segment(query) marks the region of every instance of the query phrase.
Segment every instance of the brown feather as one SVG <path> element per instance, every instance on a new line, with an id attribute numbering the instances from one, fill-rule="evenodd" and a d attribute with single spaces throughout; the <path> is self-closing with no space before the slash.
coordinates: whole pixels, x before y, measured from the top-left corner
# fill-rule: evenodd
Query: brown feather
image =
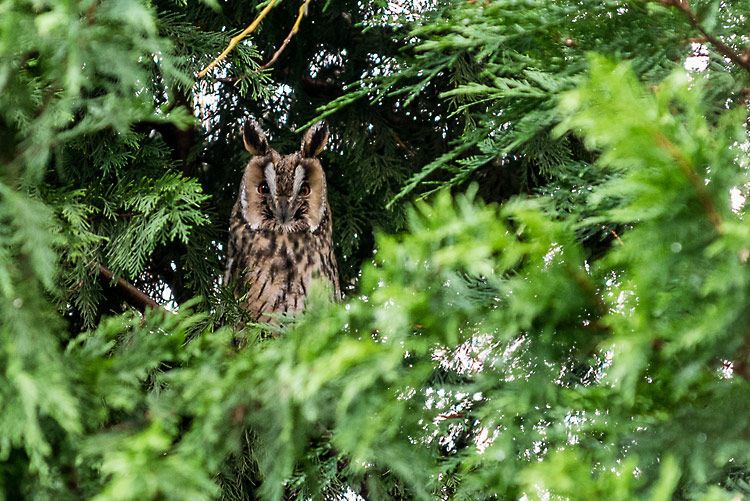
<path id="1" fill-rule="evenodd" d="M 240 184 L 240 189 L 231 215 L 225 282 L 234 284 L 236 293 L 240 296 L 252 320 L 263 322 L 278 322 L 278 314 L 294 314 L 303 311 L 307 294 L 314 279 L 320 277 L 330 282 L 334 299 L 340 299 L 338 272 L 333 251 L 331 213 L 327 198 L 327 188 L 324 169 L 316 156 L 325 145 L 328 135 L 327 127 L 316 126 L 308 132 L 303 140 L 301 152 L 282 156 L 270 147 L 260 148 L 266 136 L 258 127 L 249 128 L 247 124 L 243 136 L 246 145 L 250 142 L 256 155 L 248 162 Z M 297 166 L 302 166 L 309 190 L 294 190 Z"/>

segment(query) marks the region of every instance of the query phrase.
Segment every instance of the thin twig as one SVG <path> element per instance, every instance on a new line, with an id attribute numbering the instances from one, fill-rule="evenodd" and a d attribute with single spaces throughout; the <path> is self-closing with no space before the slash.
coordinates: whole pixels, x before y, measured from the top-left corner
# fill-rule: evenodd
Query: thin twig
<path id="1" fill-rule="evenodd" d="M 701 24 L 696 15 L 691 8 L 687 0 L 660 0 L 665 5 L 672 6 L 683 12 L 688 18 L 690 24 L 702 34 L 708 42 L 712 44 L 719 53 L 744 69 L 750 73 L 750 58 L 745 54 L 738 54 L 730 47 L 716 37 L 708 33 Z"/>
<path id="2" fill-rule="evenodd" d="M 147 308 L 150 308 L 158 310 L 162 310 L 162 306 L 145 293 L 128 282 L 121 277 L 117 277 L 115 281 L 114 286 L 121 292 L 124 299 L 127 303 L 144 313 Z M 99 271 L 100 276 L 107 284 L 111 284 L 115 278 L 114 273 L 106 267 L 100 264 Z"/>
<path id="3" fill-rule="evenodd" d="M 275 5 L 278 0 L 271 0 L 266 6 L 252 22 L 248 27 L 239 34 L 231 39 L 225 50 L 205 68 L 198 73 L 198 78 L 202 78 L 226 57 L 236 46 L 240 42 L 257 28 L 260 23 Z"/>
<path id="4" fill-rule="evenodd" d="M 270 60 L 261 66 L 261 69 L 266 69 L 273 65 L 277 60 L 290 42 L 292 38 L 299 30 L 302 19 L 306 14 L 311 0 L 304 0 L 303 4 L 299 8 L 296 20 L 292 28 L 287 36 L 282 43 L 278 50 L 275 52 Z"/>
<path id="5" fill-rule="evenodd" d="M 696 192 L 698 198 L 706 213 L 711 223 L 719 234 L 723 233 L 721 216 L 716 208 L 712 199 L 705 187 L 703 179 L 697 174 L 688 158 L 686 158 L 682 151 L 665 136 L 661 133 L 657 133 L 656 138 L 659 145 L 669 152 L 670 155 L 674 158 L 681 169 Z"/>

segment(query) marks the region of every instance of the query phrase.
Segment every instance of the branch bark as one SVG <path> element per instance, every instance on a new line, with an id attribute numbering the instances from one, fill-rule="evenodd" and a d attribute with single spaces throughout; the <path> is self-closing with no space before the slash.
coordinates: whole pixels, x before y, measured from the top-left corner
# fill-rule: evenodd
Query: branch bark
<path id="1" fill-rule="evenodd" d="M 748 56 L 750 49 L 746 50 L 744 54 L 739 54 L 726 44 L 716 37 L 712 35 L 704 28 L 691 8 L 687 0 L 661 0 L 662 4 L 675 7 L 686 15 L 691 25 L 700 32 L 703 36 L 719 53 L 750 73 L 750 57 Z"/>
<path id="2" fill-rule="evenodd" d="M 99 264 L 99 272 L 100 278 L 105 284 L 113 287 L 118 290 L 124 300 L 144 314 L 147 308 L 162 310 L 162 306 L 145 293 L 128 282 L 121 277 L 116 277 L 112 271 L 103 265 Z"/>
<path id="3" fill-rule="evenodd" d="M 280 46 L 268 62 L 261 66 L 261 69 L 266 69 L 272 66 L 277 60 L 290 42 L 292 38 L 299 30 L 302 19 L 307 12 L 309 4 L 311 0 L 304 0 L 303 4 L 299 6 L 298 15 L 292 28 Z"/>
<path id="4" fill-rule="evenodd" d="M 675 160 L 695 191 L 698 199 L 702 206 L 709 220 L 719 234 L 723 234 L 722 219 L 708 191 L 706 190 L 704 181 L 695 171 L 690 161 L 677 146 L 672 143 L 667 137 L 658 132 L 656 139 L 660 146 L 666 150 Z"/>
<path id="5" fill-rule="evenodd" d="M 202 78 L 225 58 L 237 45 L 241 41 L 256 29 L 260 23 L 275 5 L 278 0 L 271 0 L 266 6 L 252 22 L 248 27 L 239 34 L 231 39 L 225 50 L 206 67 L 198 73 L 197 78 Z"/>

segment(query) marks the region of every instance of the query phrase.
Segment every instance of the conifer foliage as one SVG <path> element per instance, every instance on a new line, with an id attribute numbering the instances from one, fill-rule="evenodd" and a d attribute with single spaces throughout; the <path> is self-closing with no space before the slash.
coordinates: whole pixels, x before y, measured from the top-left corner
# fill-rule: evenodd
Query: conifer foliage
<path id="1" fill-rule="evenodd" d="M 750 331 L 750 228 L 747 218 L 750 82 L 750 2 L 709 0 L 528 0 L 320 1 L 4 0 L 0 10 L 0 499 L 486 499 L 737 499 L 750 493 Z M 281 327 L 248 324 L 221 277 L 228 219 L 246 157 L 237 131 L 248 115 L 260 121 L 276 149 L 292 152 L 304 127 L 323 117 L 331 127 L 330 147 L 323 155 L 334 219 L 334 237 L 346 298 L 333 305 L 322 288 L 312 290 L 308 312 Z M 255 19 L 254 26 L 217 65 L 211 62 Z"/>

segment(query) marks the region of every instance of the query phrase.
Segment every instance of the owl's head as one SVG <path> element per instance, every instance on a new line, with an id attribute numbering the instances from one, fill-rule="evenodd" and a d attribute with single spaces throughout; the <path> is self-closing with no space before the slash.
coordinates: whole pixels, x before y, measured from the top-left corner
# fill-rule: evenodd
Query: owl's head
<path id="1" fill-rule="evenodd" d="M 252 229 L 262 229 L 286 233 L 316 232 L 320 227 L 328 208 L 326 179 L 322 166 L 317 157 L 323 150 L 327 142 L 329 134 L 326 124 L 322 122 L 315 124 L 304 134 L 299 151 L 291 154 L 281 155 L 269 146 L 266 135 L 255 121 L 249 120 L 244 125 L 242 132 L 245 147 L 253 156 L 245 170 L 239 196 L 242 213 Z"/>

